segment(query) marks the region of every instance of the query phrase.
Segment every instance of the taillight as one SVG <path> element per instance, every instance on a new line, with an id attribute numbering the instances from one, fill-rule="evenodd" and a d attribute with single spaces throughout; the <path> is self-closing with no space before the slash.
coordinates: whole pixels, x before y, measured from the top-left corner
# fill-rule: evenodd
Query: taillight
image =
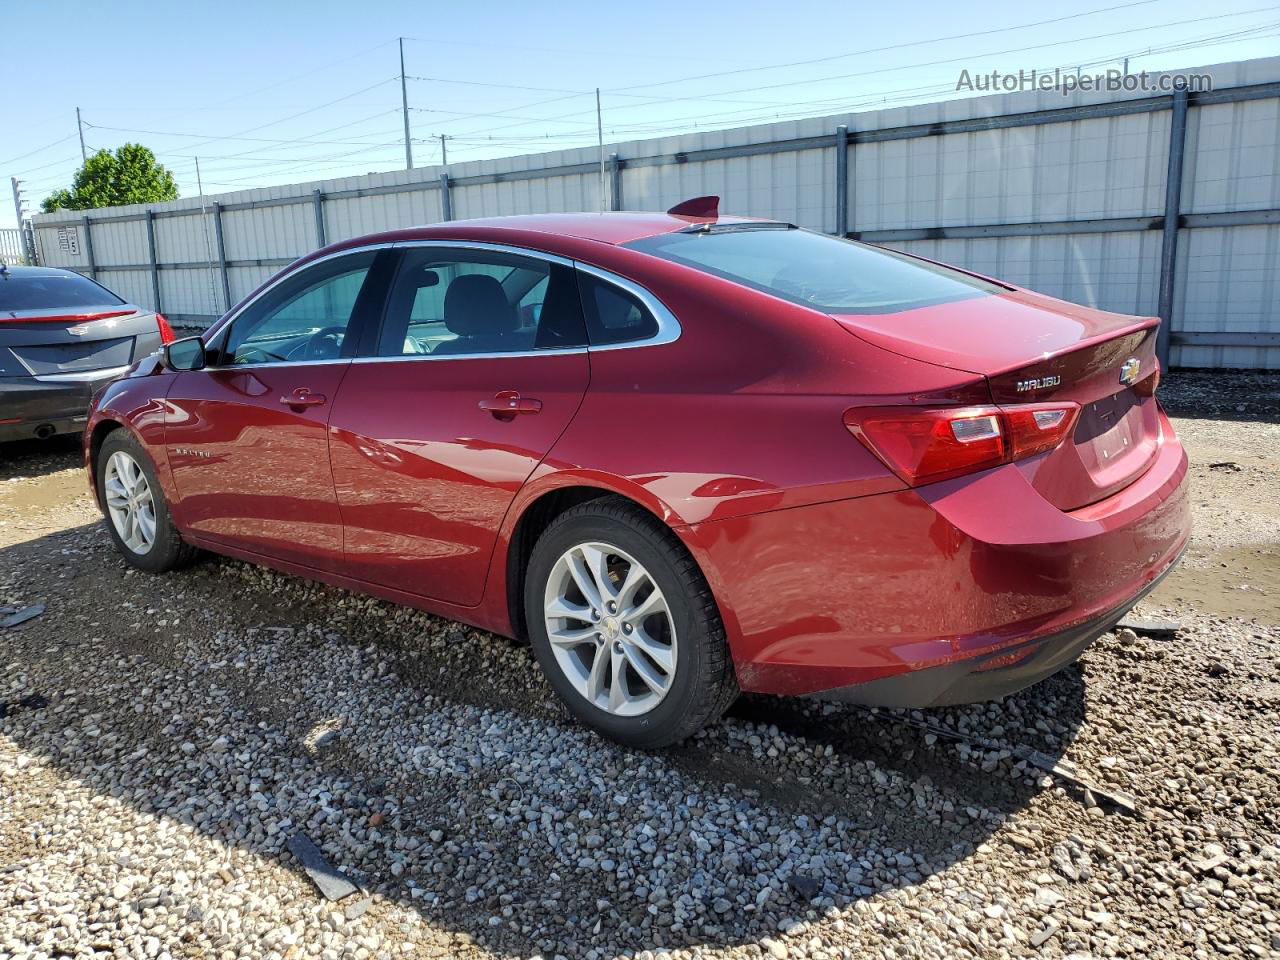
<path id="1" fill-rule="evenodd" d="M 1023 405 L 1006 407 L 926 408 L 899 407 L 855 408 L 845 412 L 845 426 L 901 478 L 912 486 L 933 482 L 1029 457 L 1057 447 L 1072 429 L 1080 408 L 1073 403 Z"/>
<path id="2" fill-rule="evenodd" d="M 162 313 L 157 312 L 155 316 L 160 339 L 162 344 L 167 344 L 174 341 L 176 338 L 173 330 L 165 317 Z"/>

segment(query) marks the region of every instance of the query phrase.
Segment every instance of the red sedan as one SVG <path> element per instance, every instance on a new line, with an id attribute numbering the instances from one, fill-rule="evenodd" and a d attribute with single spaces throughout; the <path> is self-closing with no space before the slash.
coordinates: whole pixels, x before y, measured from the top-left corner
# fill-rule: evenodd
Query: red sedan
<path id="1" fill-rule="evenodd" d="M 548 215 L 446 223 L 339 242 L 300 260 L 260 287 L 202 336 L 172 343 L 97 396 L 84 437 L 87 469 L 117 548 L 138 569 L 165 572 L 203 548 L 391 599 L 529 642 L 555 691 L 582 721 L 611 738 L 646 748 L 676 742 L 719 716 L 741 690 L 913 707 L 977 701 L 1014 692 L 1068 665 L 1172 567 L 1188 539 L 1187 458 L 1157 400 L 1156 319 L 1122 316 L 1067 303 L 937 263 L 772 222 L 725 217 L 697 203 L 662 213 Z"/>

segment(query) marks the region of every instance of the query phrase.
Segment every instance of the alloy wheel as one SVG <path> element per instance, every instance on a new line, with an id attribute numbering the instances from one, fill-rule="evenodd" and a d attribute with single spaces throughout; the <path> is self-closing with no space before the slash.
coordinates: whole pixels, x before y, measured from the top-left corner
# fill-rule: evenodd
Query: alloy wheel
<path id="1" fill-rule="evenodd" d="M 150 550 L 156 539 L 156 518 L 153 494 L 145 474 L 136 460 L 126 452 L 118 451 L 110 455 L 104 475 L 104 492 L 107 509 L 115 530 L 123 543 L 136 554 L 145 554 Z"/>
<path id="2" fill-rule="evenodd" d="M 670 691 L 677 665 L 677 635 L 664 594 L 648 571 L 633 557 L 610 543 L 588 542 L 572 546 L 560 556 L 549 575 L 544 594 L 544 613 L 547 635 L 557 665 L 579 694 L 599 709 L 616 716 L 633 717 L 652 711 Z"/>

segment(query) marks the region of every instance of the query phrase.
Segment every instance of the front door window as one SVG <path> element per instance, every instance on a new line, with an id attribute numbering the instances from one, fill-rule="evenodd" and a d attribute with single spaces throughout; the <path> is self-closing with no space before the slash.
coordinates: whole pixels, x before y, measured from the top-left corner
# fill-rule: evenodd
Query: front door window
<path id="1" fill-rule="evenodd" d="M 337 360 L 350 356 L 346 336 L 358 298 L 376 254 L 368 251 L 330 260 L 305 269 L 266 294 L 233 320 L 219 365 L 253 365 L 267 363 Z"/>

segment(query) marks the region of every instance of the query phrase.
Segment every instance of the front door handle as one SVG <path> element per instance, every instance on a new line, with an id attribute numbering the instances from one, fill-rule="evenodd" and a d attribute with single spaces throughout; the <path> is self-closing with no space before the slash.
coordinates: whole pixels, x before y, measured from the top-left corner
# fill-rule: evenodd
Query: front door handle
<path id="1" fill-rule="evenodd" d="M 308 387 L 298 387 L 291 394 L 280 397 L 279 403 L 294 408 L 300 408 L 320 406 L 326 403 L 326 397 L 320 394 L 312 393 Z"/>
<path id="2" fill-rule="evenodd" d="M 479 401 L 478 405 L 480 409 L 493 415 L 496 419 L 507 421 L 514 419 L 518 415 L 539 413 L 542 408 L 542 402 L 538 399 L 521 397 L 517 390 L 500 391 L 494 398 Z"/>

